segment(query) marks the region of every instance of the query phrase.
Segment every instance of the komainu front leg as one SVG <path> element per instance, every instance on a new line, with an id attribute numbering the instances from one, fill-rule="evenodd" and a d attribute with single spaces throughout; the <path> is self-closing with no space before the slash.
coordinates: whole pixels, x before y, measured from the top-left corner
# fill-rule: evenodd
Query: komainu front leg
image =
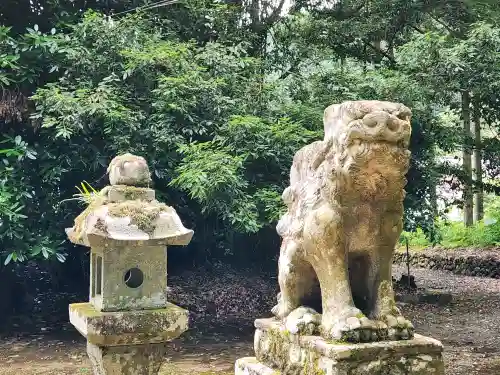
<path id="1" fill-rule="evenodd" d="M 354 306 L 348 274 L 347 255 L 344 240 L 344 235 L 341 225 L 341 218 L 337 211 L 326 204 L 313 211 L 306 219 L 304 230 L 304 249 L 307 259 L 311 262 L 319 280 L 322 294 L 322 315 L 321 332 L 323 337 L 335 340 L 359 341 L 359 330 L 361 326 L 361 320 L 364 316 L 360 310 Z"/>
<path id="2" fill-rule="evenodd" d="M 392 280 L 392 249 L 382 249 L 382 254 L 380 254 L 380 262 L 377 262 L 379 267 L 374 285 L 374 297 L 375 297 L 372 314 L 373 318 L 385 322 L 388 327 L 388 338 L 394 340 L 404 340 L 413 338 L 414 332 L 414 327 L 412 323 L 404 317 L 395 302 Z"/>
<path id="3" fill-rule="evenodd" d="M 278 296 L 278 304 L 272 309 L 272 313 L 278 318 L 283 319 L 287 317 L 291 312 L 300 307 L 304 298 L 311 292 L 314 282 L 314 274 L 310 265 L 303 260 L 303 252 L 300 244 L 296 239 L 284 238 L 282 244 L 279 261 L 278 278 L 280 288 L 280 292 Z"/>

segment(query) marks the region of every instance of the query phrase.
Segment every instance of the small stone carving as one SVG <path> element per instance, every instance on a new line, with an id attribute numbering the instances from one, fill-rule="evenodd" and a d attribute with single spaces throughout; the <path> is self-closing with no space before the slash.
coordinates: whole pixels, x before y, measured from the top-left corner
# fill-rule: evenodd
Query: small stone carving
<path id="1" fill-rule="evenodd" d="M 325 139 L 304 147 L 295 154 L 290 174 L 290 185 L 282 194 L 288 210 L 277 224 L 277 230 L 282 239 L 279 262 L 279 301 L 272 312 L 294 331 L 311 330 L 310 324 L 304 324 L 305 315 L 316 316 L 310 310 L 301 307 L 311 295 L 318 279 L 321 288 L 322 317 L 319 329 L 324 338 L 354 342 L 405 339 L 413 338 L 413 325 L 401 315 L 395 303 L 392 285 L 392 258 L 395 246 L 402 230 L 403 201 L 405 196 L 406 173 L 409 168 L 410 109 L 401 104 L 379 101 L 353 101 L 329 106 L 324 113 Z"/>
<path id="2" fill-rule="evenodd" d="M 142 157 L 141 157 L 128 153 L 117 156 L 113 159 L 108 167 L 109 180 L 111 185 L 128 185 L 138 187 L 149 187 L 151 180 L 149 169 L 146 160 Z"/>

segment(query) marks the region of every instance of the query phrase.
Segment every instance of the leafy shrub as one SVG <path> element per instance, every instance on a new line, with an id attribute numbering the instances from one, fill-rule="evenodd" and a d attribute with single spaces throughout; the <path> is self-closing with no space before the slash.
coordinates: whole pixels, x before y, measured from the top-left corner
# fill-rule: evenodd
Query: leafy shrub
<path id="1" fill-rule="evenodd" d="M 481 247 L 496 246 L 500 245 L 500 221 L 487 225 L 483 221 L 476 223 L 470 227 L 465 227 L 463 223 L 459 222 L 448 222 L 440 221 L 438 224 L 438 229 L 441 239 L 438 244 L 448 248 L 461 247 Z M 400 244 L 405 245 L 405 238 L 407 238 L 410 246 L 417 249 L 432 246 L 430 242 L 423 231 L 419 228 L 416 232 L 404 232 L 401 237 Z"/>

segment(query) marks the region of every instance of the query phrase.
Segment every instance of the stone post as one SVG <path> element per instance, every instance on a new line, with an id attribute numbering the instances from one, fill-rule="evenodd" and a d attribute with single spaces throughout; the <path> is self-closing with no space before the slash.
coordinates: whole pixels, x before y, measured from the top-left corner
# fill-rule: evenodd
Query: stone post
<path id="1" fill-rule="evenodd" d="M 155 191 L 148 187 L 151 181 L 149 170 L 145 159 L 129 154 L 124 154 L 113 159 L 108 169 L 111 184 L 93 197 L 87 209 L 75 219 L 75 225 L 65 231 L 73 243 L 90 247 L 90 302 L 71 304 L 69 308 L 70 321 L 81 334 L 87 338 L 87 350 L 95 375 L 154 375 L 158 373 L 166 351 L 166 343 L 180 336 L 188 327 L 188 311 L 168 302 L 166 297 L 167 245 L 188 245 L 194 233 L 184 227 L 174 208 L 168 206 L 155 200 Z"/>

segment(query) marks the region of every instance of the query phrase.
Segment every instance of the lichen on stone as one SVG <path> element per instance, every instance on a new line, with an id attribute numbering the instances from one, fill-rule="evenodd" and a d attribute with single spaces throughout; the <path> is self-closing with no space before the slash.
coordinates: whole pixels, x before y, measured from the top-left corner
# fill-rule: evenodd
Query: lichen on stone
<path id="1" fill-rule="evenodd" d="M 304 365 L 304 375 L 326 375 L 326 372 L 322 369 L 319 368 L 318 363 L 319 362 L 318 358 L 311 358 L 312 354 L 306 355 L 306 359 Z"/>
<path id="2" fill-rule="evenodd" d="M 148 187 L 151 183 L 151 177 L 146 160 L 142 157 L 127 153 L 115 157 L 110 163 L 107 170 L 110 177 L 110 181 L 112 185 L 121 184 L 139 187 Z M 131 175 L 126 174 L 126 163 L 133 163 L 134 173 Z"/>
<path id="3" fill-rule="evenodd" d="M 109 204 L 109 215 L 116 217 L 130 217 L 131 220 L 131 224 L 135 225 L 142 231 L 151 236 L 156 228 L 155 223 L 160 213 L 171 210 L 171 208 L 165 204 L 157 202 L 158 201 L 149 202 L 138 200 L 132 200 L 118 203 Z"/>
<path id="4" fill-rule="evenodd" d="M 140 198 L 144 195 L 144 188 L 137 187 L 133 186 L 124 186 L 123 188 L 123 192 L 125 199 L 130 200 L 136 200 Z"/>

